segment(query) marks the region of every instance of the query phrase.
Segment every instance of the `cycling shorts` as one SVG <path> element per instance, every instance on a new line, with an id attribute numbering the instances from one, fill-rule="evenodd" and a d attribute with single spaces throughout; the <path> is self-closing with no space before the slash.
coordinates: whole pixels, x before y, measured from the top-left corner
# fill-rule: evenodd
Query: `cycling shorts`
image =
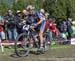
<path id="1" fill-rule="evenodd" d="M 40 29 L 45 30 L 46 21 L 44 19 L 41 25 Z"/>

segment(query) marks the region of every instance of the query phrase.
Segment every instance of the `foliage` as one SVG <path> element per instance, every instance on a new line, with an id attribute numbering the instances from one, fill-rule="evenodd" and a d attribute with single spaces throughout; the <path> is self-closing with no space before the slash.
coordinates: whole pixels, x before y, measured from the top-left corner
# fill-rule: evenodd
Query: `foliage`
<path id="1" fill-rule="evenodd" d="M 73 16 L 71 17 L 75 16 L 75 7 L 74 9 L 75 5 L 75 0 L 57 0 L 56 4 L 55 1 L 56 0 L 45 0 L 44 7 L 46 11 L 50 13 L 50 15 L 54 16 L 58 18 L 60 17 L 65 18 L 67 18 L 67 16 Z"/>
<path id="2" fill-rule="evenodd" d="M 8 9 L 12 9 L 12 4 L 9 3 L 5 0 L 0 0 L 0 15 L 4 15 Z"/>
<path id="3" fill-rule="evenodd" d="M 0 4 L 0 15 L 4 14 L 8 9 L 13 9 L 14 11 L 18 10 L 22 10 L 26 8 L 28 6 L 26 5 L 31 5 L 35 6 L 35 8 L 36 10 L 42 8 L 43 8 L 48 12 L 49 12 L 51 16 L 54 16 L 58 18 L 62 17 L 63 18 L 67 18 L 67 16 L 72 16 L 74 19 L 75 13 L 75 0 L 13 0 L 13 4 L 9 4 L 9 3 L 5 1 L 7 0 L 1 0 L 2 2 Z M 16 3 L 16 1 L 17 1 L 17 2 Z"/>
<path id="4" fill-rule="evenodd" d="M 40 9 L 43 5 L 43 0 L 37 1 L 39 0 L 19 0 L 16 2 L 14 1 L 16 0 L 14 0 L 13 5 L 13 7 L 16 11 L 17 9 L 20 10 L 24 9 L 28 6 L 26 5 L 31 5 L 35 6 L 36 9 Z"/>

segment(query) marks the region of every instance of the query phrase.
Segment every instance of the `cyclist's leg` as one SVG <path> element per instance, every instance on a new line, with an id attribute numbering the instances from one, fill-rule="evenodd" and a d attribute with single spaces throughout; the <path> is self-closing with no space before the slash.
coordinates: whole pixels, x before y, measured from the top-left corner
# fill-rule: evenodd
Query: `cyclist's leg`
<path id="1" fill-rule="evenodd" d="M 40 49 L 44 47 L 44 40 L 43 35 L 45 28 L 45 26 L 46 22 L 44 22 L 46 21 L 42 22 L 39 34 L 40 40 Z"/>
<path id="2" fill-rule="evenodd" d="M 43 41 L 44 43 L 43 36 L 43 32 L 44 32 L 41 28 L 39 33 L 40 41 L 40 48 L 44 47 L 43 46 Z"/>

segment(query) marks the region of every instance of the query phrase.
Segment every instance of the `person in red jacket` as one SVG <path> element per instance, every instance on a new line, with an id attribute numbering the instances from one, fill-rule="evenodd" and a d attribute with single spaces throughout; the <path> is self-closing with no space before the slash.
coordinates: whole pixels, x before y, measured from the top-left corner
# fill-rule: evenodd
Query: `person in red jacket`
<path id="1" fill-rule="evenodd" d="M 4 41 L 5 39 L 5 34 L 3 28 L 3 27 L 5 24 L 4 20 L 2 16 L 0 16 L 0 35 L 2 40 Z"/>
<path id="2" fill-rule="evenodd" d="M 49 27 L 50 22 L 49 17 L 49 13 L 45 13 L 46 21 L 46 31 L 49 33 L 50 39 L 51 42 L 53 39 L 53 35 L 51 34 L 53 34 L 50 28 Z"/>
<path id="3" fill-rule="evenodd" d="M 59 30 L 56 28 L 56 24 L 51 20 L 53 19 L 47 19 L 46 24 L 46 29 L 49 33 L 50 31 L 50 36 L 53 40 L 53 36 L 51 36 L 51 33 L 54 33 L 56 36 L 57 38 L 59 34 Z"/>

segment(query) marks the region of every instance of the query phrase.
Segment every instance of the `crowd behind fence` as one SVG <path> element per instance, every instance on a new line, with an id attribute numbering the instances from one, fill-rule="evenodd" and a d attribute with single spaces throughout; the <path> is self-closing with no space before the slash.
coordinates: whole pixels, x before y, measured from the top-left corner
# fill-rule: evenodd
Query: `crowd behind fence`
<path id="1" fill-rule="evenodd" d="M 8 10 L 7 12 L 8 13 L 3 16 L 0 16 L 0 31 L 1 41 L 6 41 L 7 40 L 12 41 L 16 41 L 16 39 L 18 36 L 20 34 L 25 31 L 22 30 L 23 25 L 28 21 L 29 24 L 31 24 L 31 22 L 40 20 L 37 18 L 37 11 L 39 10 L 35 11 L 34 8 L 35 7 L 28 6 L 27 8 L 22 11 L 18 10 L 17 9 L 16 13 L 12 13 L 14 12 L 12 10 Z M 59 39 L 58 37 L 60 36 L 65 39 L 67 40 L 71 40 L 70 39 L 75 37 L 74 34 L 75 30 L 74 32 L 75 28 L 75 20 L 74 22 L 70 16 L 67 18 L 66 19 L 60 18 L 51 17 L 49 14 L 50 13 L 45 12 L 44 15 L 46 19 L 46 24 L 45 25 L 46 31 L 48 31 L 50 36 L 50 40 L 54 40 L 54 38 L 58 38 Z"/>

